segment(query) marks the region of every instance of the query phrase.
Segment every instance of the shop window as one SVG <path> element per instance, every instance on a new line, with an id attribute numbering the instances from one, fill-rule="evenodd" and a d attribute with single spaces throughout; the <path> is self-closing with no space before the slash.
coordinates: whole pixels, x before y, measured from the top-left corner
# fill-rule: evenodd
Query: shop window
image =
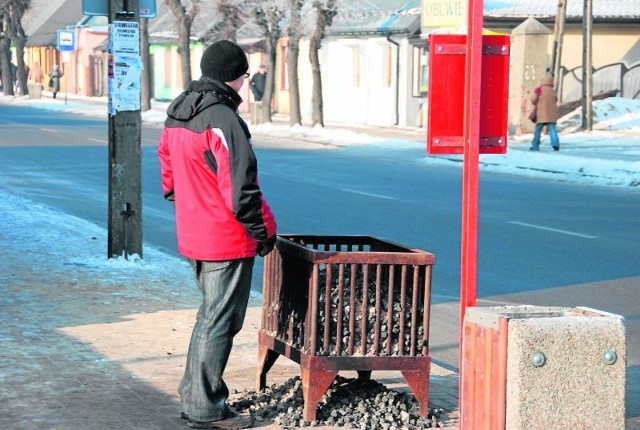
<path id="1" fill-rule="evenodd" d="M 392 86 L 392 80 L 393 72 L 392 74 L 393 55 L 393 51 L 391 46 L 383 46 L 383 80 L 384 86 L 388 88 Z"/>
<path id="2" fill-rule="evenodd" d="M 412 95 L 415 97 L 425 96 L 428 92 L 429 76 L 429 53 L 426 46 L 413 46 L 413 68 L 412 91 Z"/>
<path id="3" fill-rule="evenodd" d="M 351 46 L 352 52 L 351 56 L 352 60 L 352 83 L 354 87 L 360 87 L 360 50 L 359 46 Z"/>
<path id="4" fill-rule="evenodd" d="M 288 44 L 281 44 L 280 47 L 280 56 L 281 60 L 280 75 L 280 89 L 283 91 L 289 91 L 288 70 Z"/>

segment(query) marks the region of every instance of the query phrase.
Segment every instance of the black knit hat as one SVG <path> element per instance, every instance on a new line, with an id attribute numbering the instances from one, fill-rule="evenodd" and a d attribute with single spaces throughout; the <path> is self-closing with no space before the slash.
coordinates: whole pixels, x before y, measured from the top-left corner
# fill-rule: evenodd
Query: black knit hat
<path id="1" fill-rule="evenodd" d="M 236 80 L 248 70 L 248 62 L 245 52 L 236 44 L 227 40 L 220 40 L 207 47 L 203 54 L 200 64 L 202 75 L 223 82 L 230 82 Z"/>

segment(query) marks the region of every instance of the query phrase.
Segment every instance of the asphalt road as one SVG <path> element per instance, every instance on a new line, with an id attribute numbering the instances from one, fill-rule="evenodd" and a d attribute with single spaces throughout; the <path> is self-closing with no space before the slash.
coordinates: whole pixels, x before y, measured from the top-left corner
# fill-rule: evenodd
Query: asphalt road
<path id="1" fill-rule="evenodd" d="M 523 304 L 555 306 L 586 306 L 626 316 L 628 351 L 629 411 L 640 416 L 640 319 L 640 260 L 640 195 L 634 191 L 566 184 L 506 175 L 482 175 L 480 186 L 478 270 L 478 304 Z M 433 305 L 431 325 L 431 355 L 442 363 L 457 367 L 458 304 L 460 275 L 461 168 L 425 166 L 423 151 L 399 148 L 395 150 L 366 147 L 316 151 L 269 148 L 255 140 L 260 166 L 261 184 L 276 215 L 281 233 L 348 235 L 369 235 L 436 253 L 437 260 L 433 277 Z M 0 188 L 107 227 L 107 137 L 105 121 L 21 107 L 2 106 L 0 129 Z M 143 194 L 144 243 L 176 256 L 172 208 L 161 197 L 155 146 L 160 128 L 144 126 L 142 137 Z M 254 288 L 259 289 L 261 267 L 257 268 Z"/>

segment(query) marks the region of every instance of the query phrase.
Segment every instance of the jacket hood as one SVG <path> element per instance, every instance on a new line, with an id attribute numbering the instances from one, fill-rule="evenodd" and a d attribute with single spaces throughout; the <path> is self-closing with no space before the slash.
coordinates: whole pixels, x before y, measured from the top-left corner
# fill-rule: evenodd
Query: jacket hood
<path id="1" fill-rule="evenodd" d="M 167 110 L 168 117 L 180 121 L 189 121 L 207 108 L 215 104 L 224 104 L 230 107 L 232 110 L 237 111 L 238 107 L 242 102 L 242 98 L 232 88 L 221 82 L 205 77 L 203 77 L 198 80 L 190 82 L 186 90 L 173 100 Z"/>

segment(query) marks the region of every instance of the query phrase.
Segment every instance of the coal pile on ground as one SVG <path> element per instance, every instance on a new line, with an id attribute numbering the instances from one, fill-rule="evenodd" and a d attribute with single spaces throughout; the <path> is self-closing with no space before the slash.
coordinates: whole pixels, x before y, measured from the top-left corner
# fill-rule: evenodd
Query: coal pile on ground
<path id="1" fill-rule="evenodd" d="M 444 427 L 441 419 L 445 412 L 438 408 L 430 409 L 427 417 L 419 417 L 419 404 L 411 393 L 391 390 L 374 380 L 361 380 L 357 378 L 345 378 L 338 375 L 318 404 L 316 422 L 305 421 L 303 417 L 303 404 L 302 383 L 300 377 L 291 378 L 282 385 L 273 385 L 260 391 L 250 391 L 243 394 L 231 404 L 240 412 L 249 412 L 257 422 L 271 421 L 285 429 L 305 427 L 328 426 L 364 429 L 380 429 L 384 430 L 401 429 L 407 430 Z"/>

